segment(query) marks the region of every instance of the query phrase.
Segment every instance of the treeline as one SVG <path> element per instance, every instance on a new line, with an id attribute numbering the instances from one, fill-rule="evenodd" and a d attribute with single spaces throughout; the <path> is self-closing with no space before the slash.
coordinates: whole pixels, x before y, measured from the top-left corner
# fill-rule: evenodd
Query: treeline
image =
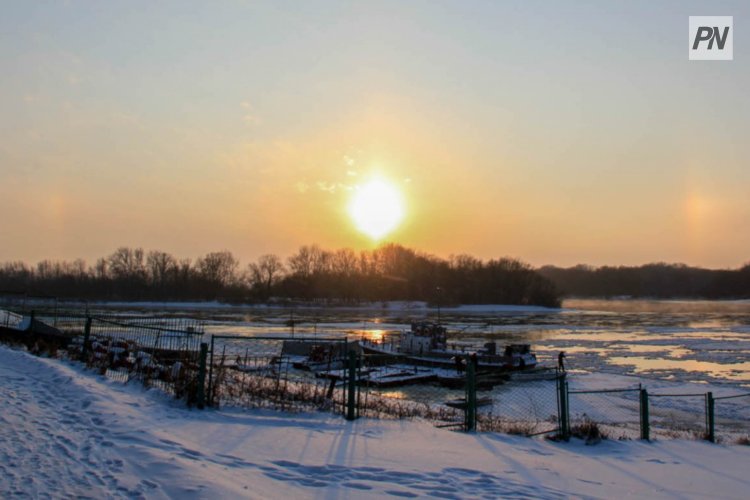
<path id="1" fill-rule="evenodd" d="M 750 298 L 750 263 L 737 270 L 714 270 L 692 267 L 681 264 L 656 263 L 635 267 L 596 267 L 581 265 L 569 268 L 546 266 L 539 269 L 539 273 L 552 281 L 559 290 L 567 296 L 588 297 L 610 297 L 627 296 L 641 298 L 694 298 L 717 299 L 737 299 Z"/>
<path id="2" fill-rule="evenodd" d="M 350 249 L 326 250 L 315 245 L 302 247 L 286 260 L 270 253 L 243 267 L 230 251 L 212 252 L 195 260 L 177 258 L 166 252 L 123 247 L 89 265 L 84 261 L 42 261 L 32 267 L 22 262 L 10 262 L 0 265 L 0 289 L 88 300 L 218 300 L 235 303 L 292 300 L 350 303 L 393 300 L 426 301 L 435 304 L 516 304 L 560 307 L 560 297 L 554 285 L 527 264 L 515 259 L 505 258 L 483 261 L 467 255 L 453 256 L 446 260 L 390 243 L 371 251 L 356 252 Z"/>

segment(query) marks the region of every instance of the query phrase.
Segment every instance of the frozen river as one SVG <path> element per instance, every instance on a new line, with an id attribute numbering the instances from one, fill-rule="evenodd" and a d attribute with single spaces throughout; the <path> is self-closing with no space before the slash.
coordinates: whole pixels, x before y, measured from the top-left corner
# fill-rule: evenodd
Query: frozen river
<path id="1" fill-rule="evenodd" d="M 700 382 L 750 388 L 750 301 L 645 301 L 623 300 L 567 300 L 561 310 L 519 307 L 433 308 L 419 304 L 401 303 L 365 308 L 260 308 L 256 307 L 166 304 L 160 305 L 118 305 L 119 312 L 127 312 L 197 317 L 205 321 L 206 333 L 243 336 L 278 335 L 305 335 L 363 337 L 379 337 L 407 329 L 411 321 L 440 319 L 453 339 L 479 344 L 492 340 L 501 343 L 529 342 L 537 353 L 541 363 L 554 367 L 558 351 L 566 352 L 568 368 L 577 371 L 646 377 L 684 382 Z"/>

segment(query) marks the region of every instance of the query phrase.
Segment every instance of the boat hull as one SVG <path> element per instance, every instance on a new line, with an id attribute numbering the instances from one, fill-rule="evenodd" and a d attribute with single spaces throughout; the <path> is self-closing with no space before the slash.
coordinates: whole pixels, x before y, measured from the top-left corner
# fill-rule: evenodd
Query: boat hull
<path id="1" fill-rule="evenodd" d="M 422 354 L 415 354 L 396 352 L 386 347 L 364 342 L 359 344 L 364 354 L 377 355 L 386 357 L 390 356 L 396 359 L 405 360 L 420 366 L 427 366 L 454 369 L 459 372 L 465 370 L 465 365 L 457 363 L 456 358 L 463 359 L 470 355 L 463 353 L 432 351 Z M 502 356 L 483 356 L 477 356 L 477 371 L 504 372 L 528 370 L 536 367 L 536 361 L 514 364 L 512 359 Z"/>

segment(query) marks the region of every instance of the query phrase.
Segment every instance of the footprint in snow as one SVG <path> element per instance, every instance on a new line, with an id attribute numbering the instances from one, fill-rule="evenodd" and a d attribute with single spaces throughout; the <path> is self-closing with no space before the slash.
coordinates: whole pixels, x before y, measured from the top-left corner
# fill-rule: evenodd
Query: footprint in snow
<path id="1" fill-rule="evenodd" d="M 405 491 L 393 490 L 388 490 L 384 491 L 389 495 L 394 496 L 405 498 L 414 498 L 418 497 L 418 495 L 410 492 Z"/>
<path id="2" fill-rule="evenodd" d="M 280 460 L 278 461 L 272 461 L 272 463 L 281 467 L 287 467 L 294 468 L 301 467 L 299 463 L 284 460 Z"/>
<path id="3" fill-rule="evenodd" d="M 370 486 L 362 483 L 356 483 L 350 482 L 348 483 L 342 483 L 342 486 L 349 488 L 357 489 L 360 490 L 369 490 L 374 489 Z"/>

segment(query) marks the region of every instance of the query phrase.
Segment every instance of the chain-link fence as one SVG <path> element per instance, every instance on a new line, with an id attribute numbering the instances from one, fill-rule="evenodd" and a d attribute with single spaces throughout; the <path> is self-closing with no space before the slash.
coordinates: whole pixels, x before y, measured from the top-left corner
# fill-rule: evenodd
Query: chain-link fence
<path id="1" fill-rule="evenodd" d="M 594 423 L 600 427 L 603 434 L 613 438 L 636 437 L 640 434 L 641 416 L 640 385 L 636 387 L 595 390 L 567 390 L 570 428 L 572 433 L 586 435 L 588 429 Z"/>
<path id="2" fill-rule="evenodd" d="M 648 392 L 650 425 L 653 430 L 652 434 L 670 437 L 695 437 L 703 439 L 708 438 L 707 402 L 705 393 L 660 393 Z"/>
<path id="3" fill-rule="evenodd" d="M 356 407 L 358 415 L 379 418 L 421 418 L 432 422 L 438 426 L 484 431 L 497 431 L 527 435 L 556 432 L 559 427 L 558 375 L 553 371 L 543 370 L 513 373 L 503 370 L 487 370 L 472 364 L 472 357 L 466 356 L 451 361 L 452 367 L 444 363 L 412 358 L 374 355 L 370 354 L 359 357 L 356 379 L 358 397 Z"/>
<path id="4" fill-rule="evenodd" d="M 207 401 L 212 407 L 229 406 L 249 408 L 270 408 L 287 411 L 320 410 L 343 412 L 344 402 L 343 380 L 338 373 L 343 371 L 347 350 L 346 338 L 317 338 L 245 337 L 213 335 L 210 342 L 208 366 Z"/>
<path id="5" fill-rule="evenodd" d="M 45 354 L 84 362 L 88 367 L 96 369 L 103 375 L 126 382 L 136 380 L 147 386 L 156 387 L 179 398 L 185 398 L 189 404 L 199 403 L 200 390 L 198 378 L 203 324 L 195 319 L 91 315 L 59 310 L 55 299 L 35 299 L 25 295 L 13 296 L 4 295 L 3 305 L 7 308 L 14 307 L 19 309 L 3 309 L 0 315 L 0 340 L 10 343 L 24 345 L 30 353 Z"/>
<path id="6" fill-rule="evenodd" d="M 204 401 L 215 407 L 271 408 L 286 411 L 324 410 L 342 414 L 349 418 L 422 418 L 442 427 L 529 435 L 549 433 L 617 438 L 688 437 L 728 442 L 747 442 L 750 431 L 750 393 L 732 394 L 650 392 L 643 386 L 609 389 L 569 388 L 566 373 L 540 369 L 493 369 L 480 357 L 462 354 L 440 359 L 401 355 L 394 348 L 389 355 L 365 350 L 360 343 L 347 341 L 345 337 L 327 338 L 315 336 L 248 337 L 213 335 L 206 346 L 202 322 L 187 318 L 163 318 L 75 313 L 59 308 L 56 300 L 18 295 L 0 295 L 0 340 L 24 344 L 29 351 L 78 359 L 105 375 L 125 381 L 137 380 L 148 386 L 154 386 L 200 406 Z"/>
<path id="7" fill-rule="evenodd" d="M 357 359 L 356 385 L 358 398 L 356 404 L 357 415 L 378 418 L 423 418 L 444 426 L 465 426 L 464 410 L 466 406 L 465 370 L 426 366 L 404 358 L 375 354 L 362 354 Z"/>
<path id="8" fill-rule="evenodd" d="M 87 316 L 83 328 L 83 333 L 74 336 L 67 349 L 69 356 L 79 359 L 102 374 L 126 382 L 135 379 L 146 386 L 157 387 L 179 398 L 185 398 L 189 404 L 200 404 L 200 391 L 198 378 L 203 327 L 199 321 L 179 318 L 166 319 L 147 317 L 97 317 Z M 80 325 L 74 318 L 69 316 L 61 323 L 72 332 L 78 332 Z"/>
<path id="9" fill-rule="evenodd" d="M 709 421 L 714 424 L 713 430 L 709 427 L 709 433 L 714 434 L 719 440 L 727 442 L 740 442 L 746 444 L 750 444 L 750 393 L 740 394 L 716 397 L 711 394 L 708 399 L 708 411 L 710 416 Z"/>
<path id="10" fill-rule="evenodd" d="M 490 399 L 489 404 L 478 407 L 478 431 L 493 431 L 524 435 L 547 434 L 557 432 L 560 427 L 560 386 L 565 383 L 565 374 L 555 372 L 532 376 L 522 373 L 515 374 L 506 382 L 485 393 L 481 391 L 477 394 L 485 394 Z"/>
<path id="11" fill-rule="evenodd" d="M 585 434 L 595 428 L 599 436 L 616 438 L 694 438 L 728 442 L 747 442 L 750 431 L 750 393 L 714 397 L 712 392 L 702 393 L 676 393 L 650 392 L 641 387 L 637 388 L 595 390 L 568 390 L 566 396 L 571 428 L 567 433 L 575 435 Z"/>

